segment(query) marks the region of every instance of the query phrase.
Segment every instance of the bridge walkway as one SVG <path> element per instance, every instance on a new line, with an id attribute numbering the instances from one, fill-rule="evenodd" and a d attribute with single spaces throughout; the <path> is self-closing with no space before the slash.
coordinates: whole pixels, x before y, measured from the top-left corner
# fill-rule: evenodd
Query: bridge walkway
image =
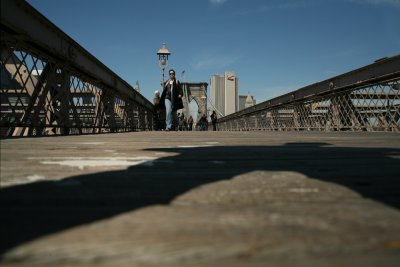
<path id="1" fill-rule="evenodd" d="M 0 246 L 1 266 L 281 266 L 397 266 L 400 261 L 400 139 L 398 134 L 385 132 L 135 132 L 130 133 L 7 139 L 1 140 Z"/>

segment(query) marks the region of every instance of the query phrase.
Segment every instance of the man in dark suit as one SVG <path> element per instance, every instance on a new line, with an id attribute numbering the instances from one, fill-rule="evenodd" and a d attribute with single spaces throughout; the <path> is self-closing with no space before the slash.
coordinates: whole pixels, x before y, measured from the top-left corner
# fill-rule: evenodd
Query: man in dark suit
<path id="1" fill-rule="evenodd" d="M 175 77 L 175 72 L 172 68 L 169 72 L 169 79 L 166 83 L 163 90 L 161 99 L 165 102 L 166 118 L 166 131 L 174 130 L 177 126 L 177 122 L 176 111 L 183 108 L 183 103 L 182 98 L 183 94 L 181 85 L 179 81 Z"/>

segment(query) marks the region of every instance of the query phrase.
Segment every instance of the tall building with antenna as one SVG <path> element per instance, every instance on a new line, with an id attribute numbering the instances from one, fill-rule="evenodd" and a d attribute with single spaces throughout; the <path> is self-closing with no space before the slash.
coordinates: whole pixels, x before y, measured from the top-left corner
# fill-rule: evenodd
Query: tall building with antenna
<path id="1" fill-rule="evenodd" d="M 219 74 L 213 75 L 211 78 L 210 87 L 210 101 L 212 106 L 216 109 L 217 113 L 221 116 L 225 116 L 233 113 L 239 111 L 239 80 L 236 76 L 234 72 L 226 71 L 223 75 Z"/>

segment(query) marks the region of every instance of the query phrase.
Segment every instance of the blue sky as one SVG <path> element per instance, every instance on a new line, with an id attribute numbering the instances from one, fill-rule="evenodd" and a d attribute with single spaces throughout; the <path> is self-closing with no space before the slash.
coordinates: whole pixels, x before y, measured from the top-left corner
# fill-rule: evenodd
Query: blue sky
<path id="1" fill-rule="evenodd" d="M 280 95 L 366 65 L 379 58 L 400 54 L 400 0 L 217 0 L 56 0 L 27 0 L 30 4 L 127 82 L 133 85 L 139 80 L 142 94 L 148 99 L 152 99 L 154 91 L 160 87 L 161 73 L 157 63 L 158 59 L 156 53 L 164 41 L 171 52 L 170 66 L 176 70 L 178 79 L 189 82 L 209 82 L 212 75 L 226 71 L 234 71 L 239 79 L 239 94 L 246 96 L 248 92 L 255 97 L 258 103 Z M 185 69 L 185 77 L 180 76 L 181 71 Z"/>

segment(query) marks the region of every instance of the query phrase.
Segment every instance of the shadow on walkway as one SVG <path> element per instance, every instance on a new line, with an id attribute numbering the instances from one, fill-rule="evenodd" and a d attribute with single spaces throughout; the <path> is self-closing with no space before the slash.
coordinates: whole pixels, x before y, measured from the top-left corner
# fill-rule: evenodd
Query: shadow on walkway
<path id="1" fill-rule="evenodd" d="M 61 181 L 47 181 L 15 186 L 2 189 L 0 196 L 1 237 L 0 252 L 2 254 L 16 246 L 45 235 L 113 216 L 121 213 L 156 204 L 168 204 L 176 197 L 192 189 L 201 185 L 231 178 L 237 175 L 257 170 L 278 171 L 292 171 L 301 173 L 311 178 L 343 185 L 365 197 L 384 203 L 400 210 L 400 186 L 399 149 L 334 147 L 324 143 L 291 143 L 281 146 L 224 146 L 189 148 L 149 149 L 153 151 L 175 152 L 180 154 L 174 156 L 161 158 L 149 164 L 134 166 L 125 170 L 105 172 L 66 178 Z"/>

